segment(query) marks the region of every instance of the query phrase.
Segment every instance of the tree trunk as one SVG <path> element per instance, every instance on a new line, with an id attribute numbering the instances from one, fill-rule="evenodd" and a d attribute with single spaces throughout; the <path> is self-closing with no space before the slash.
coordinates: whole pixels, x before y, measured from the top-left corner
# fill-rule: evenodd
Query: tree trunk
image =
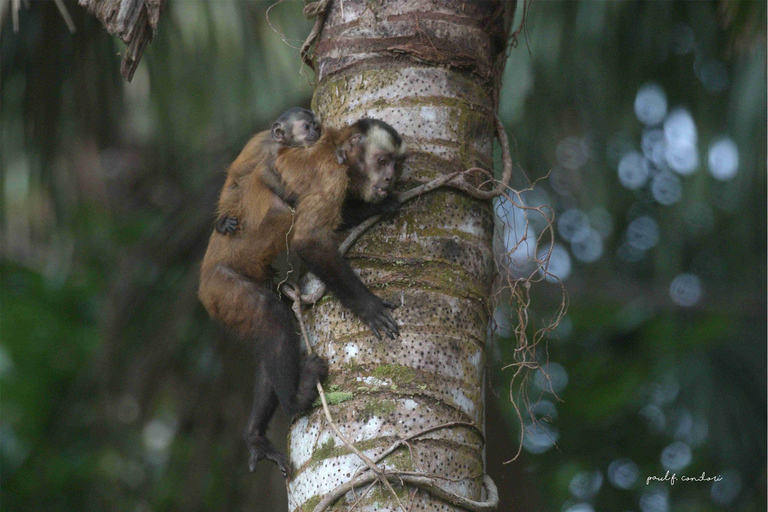
<path id="1" fill-rule="evenodd" d="M 394 314 L 402 334 L 399 339 L 381 341 L 329 296 L 305 314 L 310 338 L 315 350 L 329 361 L 331 372 L 325 388 L 330 393 L 332 416 L 346 438 L 372 459 L 398 440 L 433 426 L 455 422 L 463 424 L 437 429 L 414 439 L 381 461 L 386 468 L 432 475 L 443 489 L 475 501 L 483 499 L 484 451 L 484 417 L 483 384 L 489 296 L 493 274 L 492 253 L 493 218 L 490 203 L 444 187 L 406 204 L 392 219 L 378 223 L 354 245 L 346 256 L 375 294 L 400 305 Z M 398 186 L 402 191 L 446 173 L 474 167 L 492 168 L 495 100 L 507 30 L 504 18 L 515 3 L 450 0 L 339 0 L 332 2 L 313 56 L 318 81 L 312 104 L 326 126 L 343 126 L 363 117 L 380 118 L 395 127 L 408 143 L 409 152 Z M 320 408 L 294 422 L 288 443 L 295 473 L 289 487 L 289 509 L 311 511 L 331 490 L 353 478 L 363 463 L 343 445 L 328 425 Z M 422 489 L 394 483 L 400 502 L 410 510 L 463 510 Z M 377 483 L 362 498 L 354 510 L 397 510 L 397 502 L 386 488 Z M 331 510 L 345 510 L 365 493 L 368 484 L 338 500 Z"/>

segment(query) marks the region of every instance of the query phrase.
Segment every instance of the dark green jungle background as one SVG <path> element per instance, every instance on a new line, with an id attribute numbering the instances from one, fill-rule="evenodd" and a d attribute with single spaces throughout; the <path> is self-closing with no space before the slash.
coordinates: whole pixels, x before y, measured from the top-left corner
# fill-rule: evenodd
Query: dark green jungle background
<path id="1" fill-rule="evenodd" d="M 532 2 L 507 64 L 499 113 L 516 145 L 516 161 L 531 180 L 549 176 L 522 198 L 528 205 L 549 204 L 559 217 L 550 270 L 564 280 L 571 306 L 542 356 L 549 379 L 536 372 L 530 380 L 531 416 L 526 412 L 522 454 L 509 465 L 519 445 L 520 424 L 509 401 L 514 358 L 510 311 L 502 305 L 494 314 L 499 328 L 489 351 L 492 368 L 488 398 L 488 470 L 502 491 L 501 511 L 626 512 L 766 510 L 766 2 Z M 212 225 L 212 211 L 227 166 L 250 136 L 290 105 L 308 106 L 311 90 L 296 53 L 265 21 L 266 2 L 169 0 L 157 33 L 130 85 L 118 77 L 121 44 L 72 1 L 65 2 L 78 30 L 71 35 L 52 1 L 22 3 L 18 33 L 14 33 L 7 1 L 2 4 L 0 89 L 2 192 L 0 368 L 0 506 L 3 511 L 284 511 L 286 492 L 277 469 L 265 463 L 249 475 L 240 434 L 250 403 L 252 368 L 247 348 L 225 337 L 196 301 L 197 271 Z M 271 24 L 297 47 L 312 25 L 301 16 L 302 2 L 288 1 L 271 10 Z M 533 287 L 532 318 L 539 324 L 556 310 L 560 296 L 558 285 L 544 282 Z M 526 229 L 522 212 L 499 202 L 500 236 L 510 248 Z M 279 414 L 271 433 L 282 445 L 288 421 Z M 507 259 L 513 273 L 526 264 L 520 248 Z M 680 481 L 703 473 L 720 481 Z M 648 479 L 675 474 L 676 483 Z M 542 227 L 531 217 L 532 234 Z"/>

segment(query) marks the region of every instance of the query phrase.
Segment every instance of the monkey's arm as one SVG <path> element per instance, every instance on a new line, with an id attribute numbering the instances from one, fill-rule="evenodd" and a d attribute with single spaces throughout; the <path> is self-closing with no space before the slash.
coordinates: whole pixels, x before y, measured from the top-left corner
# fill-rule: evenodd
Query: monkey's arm
<path id="1" fill-rule="evenodd" d="M 289 192 L 286 188 L 280 176 L 274 168 L 269 168 L 264 170 L 261 177 L 263 182 L 271 191 L 292 208 L 296 208 L 299 195 L 294 192 Z"/>
<path id="2" fill-rule="evenodd" d="M 369 290 L 339 253 L 336 247 L 332 244 L 326 244 L 309 242 L 296 245 L 295 249 L 306 265 L 309 270 L 313 273 L 326 285 L 345 307 L 349 309 L 367 325 L 380 340 L 382 333 L 393 339 L 399 335 L 399 328 L 387 309 L 394 309 L 398 306 L 378 297 Z"/>
<path id="3" fill-rule="evenodd" d="M 292 243 L 294 249 L 310 270 L 326 285 L 342 304 L 357 316 L 380 338 L 382 333 L 393 339 L 399 334 L 397 324 L 390 314 L 389 309 L 395 309 L 394 305 L 381 299 L 370 291 L 339 253 L 332 234 L 341 222 L 341 206 L 346 188 L 346 169 L 341 168 L 339 172 L 326 177 L 320 176 L 313 191 L 302 196 L 296 210 Z M 340 175 L 344 178 L 336 179 Z"/>
<path id="4" fill-rule="evenodd" d="M 243 192 L 239 184 L 234 178 L 231 172 L 223 187 L 219 200 L 217 218 L 215 222 L 215 228 L 218 233 L 225 235 L 234 233 L 238 226 L 238 217 L 241 213 L 241 209 Z"/>
<path id="5" fill-rule="evenodd" d="M 390 196 L 378 203 L 371 203 L 355 197 L 347 196 L 342 211 L 342 222 L 337 230 L 346 230 L 358 225 L 367 219 L 375 215 L 387 216 L 398 210 L 400 206 L 399 200 L 395 196 Z"/>

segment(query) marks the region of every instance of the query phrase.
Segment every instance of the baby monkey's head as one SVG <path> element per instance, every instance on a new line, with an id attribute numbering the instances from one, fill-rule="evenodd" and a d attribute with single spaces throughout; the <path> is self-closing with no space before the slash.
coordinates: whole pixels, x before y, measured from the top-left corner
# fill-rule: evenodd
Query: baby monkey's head
<path id="1" fill-rule="evenodd" d="M 321 129 L 320 124 L 312 111 L 297 107 L 293 107 L 283 112 L 274 123 L 271 131 L 273 140 L 287 147 L 295 147 L 302 146 L 307 147 L 315 143 L 319 139 Z"/>

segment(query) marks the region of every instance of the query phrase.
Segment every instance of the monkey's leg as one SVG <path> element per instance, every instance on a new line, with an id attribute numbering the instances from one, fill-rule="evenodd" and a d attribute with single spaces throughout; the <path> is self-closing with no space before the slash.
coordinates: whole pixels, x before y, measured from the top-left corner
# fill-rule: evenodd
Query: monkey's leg
<path id="1" fill-rule="evenodd" d="M 271 300 L 260 325 L 264 342 L 260 347 L 261 357 L 280 404 L 289 416 L 295 416 L 310 407 L 317 395 L 316 384 L 327 376 L 327 363 L 315 354 L 309 355 L 302 366 L 300 362 L 300 339 L 295 330 L 292 310 L 272 293 Z"/>
<path id="2" fill-rule="evenodd" d="M 243 337 L 255 341 L 256 356 L 264 377 L 264 384 L 256 389 L 257 393 L 274 392 L 280 404 L 291 417 L 303 410 L 297 402 L 296 397 L 303 371 L 300 362 L 300 340 L 295 330 L 293 314 L 290 308 L 282 302 L 266 283 L 247 278 L 226 266 L 220 265 L 204 274 L 206 292 L 200 295 L 205 298 L 204 303 L 211 314 Z M 325 366 L 315 364 L 305 365 L 311 375 L 324 377 L 322 370 Z"/>
<path id="3" fill-rule="evenodd" d="M 276 449 L 266 436 L 268 425 L 278 405 L 278 399 L 269 381 L 268 374 L 262 363 L 254 388 L 254 398 L 249 420 L 244 435 L 245 440 L 249 450 L 249 471 L 254 472 L 257 463 L 264 458 L 274 463 L 279 467 L 285 478 L 289 478 L 291 470 L 289 461 L 283 453 Z"/>
<path id="4" fill-rule="evenodd" d="M 278 405 L 278 397 L 275 391 L 275 383 L 270 365 L 274 359 L 274 349 L 286 344 L 279 341 L 292 331 L 290 314 L 281 324 L 281 310 L 275 307 L 281 303 L 266 283 L 246 277 L 225 265 L 218 265 L 202 272 L 200 296 L 212 316 L 219 320 L 242 337 L 255 342 L 255 352 L 258 369 L 254 390 L 254 399 L 250 418 L 244 434 L 249 451 L 249 467 L 252 472 L 259 460 L 266 459 L 276 463 L 286 477 L 290 474 L 290 464 L 285 455 L 278 451 L 266 437 L 267 427 Z M 287 387 L 295 394 L 298 383 L 298 369 L 295 383 Z M 296 342 L 295 365 L 299 365 L 298 346 Z"/>

